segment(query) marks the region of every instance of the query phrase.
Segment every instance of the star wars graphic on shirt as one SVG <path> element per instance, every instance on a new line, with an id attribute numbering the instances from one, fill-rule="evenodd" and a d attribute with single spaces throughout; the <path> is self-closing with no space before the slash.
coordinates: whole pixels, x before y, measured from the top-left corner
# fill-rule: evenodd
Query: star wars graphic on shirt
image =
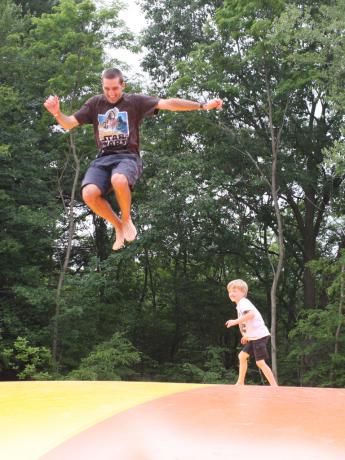
<path id="1" fill-rule="evenodd" d="M 106 149 L 110 147 L 124 147 L 128 144 L 129 132 L 128 113 L 125 111 L 121 111 L 116 107 L 109 109 L 105 114 L 98 114 L 98 131 L 100 143 L 102 149 Z"/>
<path id="2" fill-rule="evenodd" d="M 88 124 L 93 124 L 94 136 L 98 150 L 98 154 L 111 154 L 121 152 L 133 153 L 140 156 L 139 145 L 139 127 L 143 118 L 152 116 L 157 112 L 156 108 L 159 98 L 155 97 L 128 93 L 124 93 L 118 101 L 114 104 L 109 102 L 103 94 L 96 95 L 88 99 L 84 104 L 74 115 L 79 125 Z"/>

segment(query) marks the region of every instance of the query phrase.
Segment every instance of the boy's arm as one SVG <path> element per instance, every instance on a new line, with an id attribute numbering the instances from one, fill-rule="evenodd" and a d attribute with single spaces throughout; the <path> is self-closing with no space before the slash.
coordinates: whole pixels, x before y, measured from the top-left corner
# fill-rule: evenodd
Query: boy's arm
<path id="1" fill-rule="evenodd" d="M 68 116 L 64 114 L 60 111 L 60 107 L 59 98 L 56 96 L 49 96 L 47 100 L 44 103 L 44 107 L 55 117 L 57 121 L 65 130 L 69 130 L 78 127 L 79 123 L 76 118 L 72 115 Z"/>
<path id="2" fill-rule="evenodd" d="M 228 320 L 225 324 L 227 328 L 229 328 L 233 326 L 238 325 L 254 318 L 255 314 L 253 311 L 249 311 L 239 318 L 235 320 Z"/>
<path id="3" fill-rule="evenodd" d="M 161 110 L 180 111 L 189 111 L 202 110 L 221 109 L 223 102 L 221 99 L 217 98 L 205 103 L 201 103 L 193 101 L 177 98 L 171 98 L 167 99 L 160 99 L 157 104 L 156 108 Z"/>

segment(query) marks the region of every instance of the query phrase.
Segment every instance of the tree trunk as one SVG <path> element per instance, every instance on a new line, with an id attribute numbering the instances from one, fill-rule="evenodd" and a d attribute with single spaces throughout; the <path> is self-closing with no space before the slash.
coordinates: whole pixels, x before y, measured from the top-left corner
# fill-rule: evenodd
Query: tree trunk
<path id="1" fill-rule="evenodd" d="M 146 296 L 147 291 L 148 277 L 149 268 L 148 251 L 146 247 L 144 249 L 145 258 L 144 259 L 144 280 L 141 297 L 140 298 L 137 309 L 138 310 L 138 314 L 141 315 L 142 311 L 142 306 Z"/>
<path id="2" fill-rule="evenodd" d="M 155 283 L 153 277 L 151 266 L 149 258 L 149 254 L 148 257 L 148 269 L 149 273 L 150 287 L 152 298 L 152 306 L 155 313 L 157 311 L 156 294 L 156 290 Z"/>
<path id="3" fill-rule="evenodd" d="M 58 355 L 59 333 L 59 319 L 61 303 L 61 296 L 66 272 L 69 264 L 75 227 L 74 209 L 75 199 L 80 170 L 80 162 L 76 152 L 75 141 L 75 137 L 73 132 L 69 133 L 70 150 L 73 156 L 75 171 L 71 194 L 70 202 L 68 212 L 68 235 L 67 246 L 63 264 L 60 272 L 56 294 L 55 303 L 55 314 L 53 320 L 53 339 L 52 352 L 56 368 L 55 369 L 57 372 L 58 368 Z M 62 195 L 62 191 L 59 183 L 60 195 L 64 204 L 64 199 Z"/>
<path id="4" fill-rule="evenodd" d="M 315 225 L 315 211 L 317 208 L 317 204 L 314 191 L 306 188 L 305 195 L 305 216 L 303 236 L 303 258 L 304 270 L 303 275 L 304 297 L 304 304 L 308 309 L 315 308 L 316 300 L 316 293 L 315 280 L 313 275 L 307 264 L 311 261 L 315 259 L 316 242 Z M 311 165 L 308 169 L 312 172 Z"/>
<path id="5" fill-rule="evenodd" d="M 315 277 L 310 269 L 307 264 L 311 261 L 315 259 L 315 249 L 316 241 L 314 237 L 312 236 L 309 237 L 307 236 L 304 242 L 303 263 L 303 288 L 304 306 L 309 309 L 315 308 L 316 302 L 316 294 Z"/>
<path id="6" fill-rule="evenodd" d="M 277 173 L 277 166 L 280 138 L 283 128 L 284 118 L 277 134 L 274 126 L 273 117 L 273 103 L 271 91 L 267 73 L 266 71 L 266 84 L 268 101 L 269 115 L 269 124 L 271 136 L 272 165 L 271 170 L 271 191 L 277 223 L 277 232 L 279 252 L 278 262 L 275 268 L 272 263 L 272 268 L 274 275 L 271 288 L 271 344 L 272 366 L 272 371 L 278 383 L 277 353 L 276 341 L 277 308 L 277 290 L 279 281 L 283 268 L 284 258 L 285 252 L 282 217 L 279 206 L 278 196 Z M 287 109 L 287 102 L 285 110 Z"/>
<path id="7" fill-rule="evenodd" d="M 179 345 L 181 332 L 181 308 L 179 291 L 180 285 L 180 261 L 179 259 L 180 255 L 180 251 L 176 258 L 174 270 L 174 309 L 173 314 L 175 325 L 174 333 L 172 338 L 172 342 L 170 348 L 170 360 L 173 361 Z"/>

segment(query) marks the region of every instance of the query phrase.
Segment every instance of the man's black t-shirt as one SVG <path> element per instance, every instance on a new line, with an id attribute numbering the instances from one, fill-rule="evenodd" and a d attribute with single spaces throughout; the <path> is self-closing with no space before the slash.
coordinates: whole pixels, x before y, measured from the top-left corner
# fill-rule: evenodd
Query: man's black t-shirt
<path id="1" fill-rule="evenodd" d="M 104 95 L 97 95 L 87 100 L 86 102 L 74 115 L 80 125 L 87 124 L 93 124 L 95 140 L 98 148 L 101 154 L 108 154 L 126 151 L 132 153 L 139 154 L 139 126 L 141 121 L 145 117 L 153 116 L 156 112 L 155 107 L 160 98 L 136 94 L 130 94 L 124 93 L 120 99 L 114 104 L 109 102 Z"/>

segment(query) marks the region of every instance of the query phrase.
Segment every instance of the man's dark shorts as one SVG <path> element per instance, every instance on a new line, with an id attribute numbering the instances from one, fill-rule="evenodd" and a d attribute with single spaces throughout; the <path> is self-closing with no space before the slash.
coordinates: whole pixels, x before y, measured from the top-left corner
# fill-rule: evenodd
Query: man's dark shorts
<path id="1" fill-rule="evenodd" d="M 87 170 L 81 185 L 81 188 L 89 184 L 95 184 L 102 191 L 102 195 L 107 195 L 112 190 L 111 179 L 113 174 L 117 173 L 125 175 L 128 181 L 130 188 L 133 189 L 135 184 L 141 175 L 142 174 L 143 166 L 141 158 L 137 154 L 131 153 L 117 153 L 98 157 L 93 161 L 91 162 L 90 166 Z"/>
<path id="2" fill-rule="evenodd" d="M 248 353 L 250 356 L 255 358 L 255 361 L 266 360 L 270 357 L 269 356 L 267 349 L 267 344 L 269 340 L 270 336 L 268 336 L 255 340 L 249 341 L 242 350 L 244 352 Z"/>

